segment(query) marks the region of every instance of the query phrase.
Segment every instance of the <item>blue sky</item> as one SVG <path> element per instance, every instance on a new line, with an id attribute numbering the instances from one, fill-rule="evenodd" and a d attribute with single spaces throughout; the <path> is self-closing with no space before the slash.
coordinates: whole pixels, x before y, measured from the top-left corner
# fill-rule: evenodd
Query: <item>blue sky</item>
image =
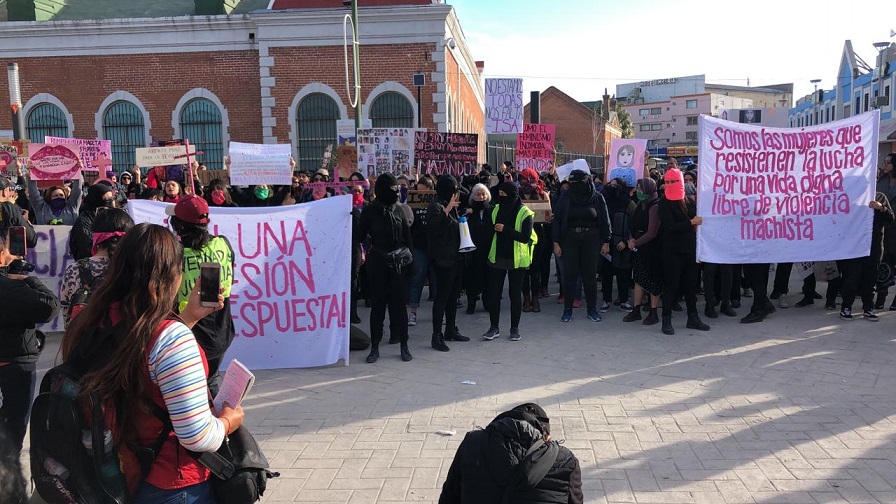
<path id="1" fill-rule="evenodd" d="M 456 10 L 475 60 L 484 60 L 486 76 L 524 77 L 525 94 L 553 85 L 580 100 L 599 100 L 605 86 L 614 95 L 616 83 L 700 74 L 706 74 L 708 82 L 732 85 L 794 83 L 797 98 L 812 91 L 811 79 L 820 78 L 825 89 L 833 87 L 845 39 L 851 39 L 858 55 L 873 66 L 877 52 L 871 43 L 882 41 L 896 42 L 889 34 L 896 26 L 896 6 L 889 0 L 851 0 L 847 2 L 792 0 L 752 0 L 748 2 L 696 0 L 447 0 Z"/>

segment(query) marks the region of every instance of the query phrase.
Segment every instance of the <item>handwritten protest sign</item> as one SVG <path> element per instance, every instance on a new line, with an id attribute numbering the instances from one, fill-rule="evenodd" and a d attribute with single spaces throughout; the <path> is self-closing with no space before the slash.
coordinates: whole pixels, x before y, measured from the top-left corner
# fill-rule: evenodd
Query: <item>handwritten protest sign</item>
<path id="1" fill-rule="evenodd" d="M 877 160 L 879 110 L 842 120 L 804 128 L 775 128 L 735 123 L 701 115 L 698 193 L 698 213 L 704 220 L 698 231 L 698 258 L 702 261 L 720 263 L 789 262 L 834 260 L 868 256 L 870 249 L 873 212 L 868 206 L 874 195 L 874 176 Z"/>
<path id="2" fill-rule="evenodd" d="M 15 162 L 17 159 L 25 163 L 27 162 L 29 140 L 14 140 L 11 138 L 0 138 L 0 173 L 7 173 L 14 176 L 16 175 L 16 169 Z"/>
<path id="3" fill-rule="evenodd" d="M 110 140 L 78 139 L 48 136 L 44 138 L 46 143 L 68 146 L 71 150 L 77 153 L 83 164 L 83 171 L 104 172 L 112 167 L 112 153 Z"/>
<path id="4" fill-rule="evenodd" d="M 415 136 L 414 149 L 417 175 L 431 173 L 435 175 L 450 174 L 456 177 L 475 174 L 478 168 L 478 134 L 446 133 L 423 131 L 417 131 Z"/>
<path id="5" fill-rule="evenodd" d="M 404 128 L 378 128 L 358 130 L 358 170 L 366 177 L 377 177 L 383 173 L 391 173 L 396 176 L 403 175 L 410 175 L 414 162 L 414 129 Z"/>
<path id="6" fill-rule="evenodd" d="M 186 157 L 187 149 L 183 146 L 170 146 L 166 147 L 158 147 L 136 148 L 136 163 L 138 167 L 148 167 L 161 166 L 182 165 L 186 164 Z M 189 145 L 190 155 L 195 155 L 196 151 L 195 145 Z"/>
<path id="7" fill-rule="evenodd" d="M 569 163 L 562 165 L 556 169 L 556 175 L 560 181 L 566 180 L 572 171 L 579 170 L 584 172 L 590 176 L 590 168 L 586 160 L 581 159 L 577 159 Z"/>
<path id="8" fill-rule="evenodd" d="M 615 138 L 611 140 L 611 156 L 609 156 L 609 167 L 606 173 L 606 183 L 615 178 L 622 178 L 626 183 L 628 187 L 634 187 L 636 183 L 637 179 L 647 177 L 644 159 L 647 146 L 647 139 L 629 139 Z"/>
<path id="9" fill-rule="evenodd" d="M 292 178 L 292 170 L 290 162 L 292 148 L 290 144 L 254 144 L 235 142 L 230 142 L 230 179 L 232 185 L 253 185 L 257 184 L 280 185 L 290 185 Z"/>
<path id="10" fill-rule="evenodd" d="M 556 126 L 548 124 L 524 124 L 523 130 L 518 137 L 515 159 L 517 170 L 532 169 L 539 173 L 550 171 L 554 166 L 555 151 L 554 146 Z"/>
<path id="11" fill-rule="evenodd" d="M 80 170 L 77 165 L 79 160 L 76 152 L 64 145 L 32 143 L 29 148 L 31 165 L 30 174 L 31 178 L 36 181 L 59 180 L 75 179 Z"/>
<path id="12" fill-rule="evenodd" d="M 230 298 L 236 336 L 223 362 L 236 358 L 252 370 L 320 366 L 332 364 L 342 359 L 348 364 L 351 245 L 351 196 L 337 196 L 310 203 L 278 207 L 252 208 L 211 208 L 209 231 L 214 235 L 226 236 L 232 245 L 236 264 Z M 127 205 L 135 222 L 165 223 L 165 204 L 135 199 Z"/>
<path id="13" fill-rule="evenodd" d="M 407 206 L 413 209 L 426 209 L 434 201 L 435 195 L 435 191 L 423 190 L 410 190 L 408 193 L 406 202 Z"/>
<path id="14" fill-rule="evenodd" d="M 486 134 L 506 134 L 521 133 L 523 129 L 523 80 L 510 78 L 486 78 L 485 84 L 486 95 L 485 102 Z"/>

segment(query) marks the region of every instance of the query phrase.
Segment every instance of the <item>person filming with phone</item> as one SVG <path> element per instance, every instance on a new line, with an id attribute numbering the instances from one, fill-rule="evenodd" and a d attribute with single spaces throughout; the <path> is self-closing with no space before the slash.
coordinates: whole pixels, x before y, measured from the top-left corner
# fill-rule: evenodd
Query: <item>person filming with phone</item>
<path id="1" fill-rule="evenodd" d="M 190 293 L 198 280 L 200 284 L 200 301 L 203 306 L 217 306 L 219 292 L 224 296 L 224 305 L 222 309 L 209 314 L 197 322 L 192 329 L 197 341 L 205 352 L 208 362 L 210 382 L 214 382 L 223 357 L 233 340 L 235 332 L 231 310 L 230 296 L 234 266 L 234 252 L 226 237 L 211 235 L 207 229 L 210 222 L 208 202 L 197 196 L 188 196 L 167 208 L 171 226 L 180 239 L 184 249 L 183 275 L 177 297 L 177 311 L 181 312 L 187 305 Z"/>
<path id="2" fill-rule="evenodd" d="M 26 236 L 26 227 L 16 226 L 0 230 L 0 303 L 3 307 L 0 311 L 0 392 L 2 399 L 0 410 L 0 421 L 5 427 L 18 450 L 22 448 L 35 387 L 37 362 L 44 345 L 44 335 L 34 326 L 52 320 L 59 313 L 59 300 L 37 277 L 27 275 L 33 267 L 24 261 Z"/>

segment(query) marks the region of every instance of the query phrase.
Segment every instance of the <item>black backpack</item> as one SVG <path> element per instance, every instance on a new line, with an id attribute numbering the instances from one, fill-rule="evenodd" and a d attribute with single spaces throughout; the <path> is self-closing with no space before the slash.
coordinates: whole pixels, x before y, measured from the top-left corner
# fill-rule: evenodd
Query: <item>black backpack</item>
<path id="1" fill-rule="evenodd" d="M 39 496 L 49 504 L 127 504 L 131 501 L 112 428 L 103 421 L 103 400 L 93 393 L 86 402 L 79 399 L 82 378 L 111 356 L 116 344 L 116 330 L 111 329 L 111 322 L 107 319 L 102 328 L 95 328 L 85 335 L 84 344 L 78 346 L 66 362 L 50 369 L 43 378 L 38 395 L 33 403 L 30 421 L 30 461 L 32 478 Z M 158 452 L 171 431 L 165 427 L 153 447 L 128 446 L 139 462 L 143 478 L 147 475 Z M 116 408 L 123 402 L 115 400 Z M 85 350 L 88 345 L 93 351 Z"/>

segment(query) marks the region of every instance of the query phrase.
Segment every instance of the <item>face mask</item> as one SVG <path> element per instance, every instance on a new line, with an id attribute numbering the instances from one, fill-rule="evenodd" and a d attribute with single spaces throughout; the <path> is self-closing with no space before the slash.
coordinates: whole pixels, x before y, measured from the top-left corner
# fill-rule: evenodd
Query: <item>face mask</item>
<path id="1" fill-rule="evenodd" d="M 508 196 L 499 196 L 499 204 L 506 207 L 514 204 L 517 198 L 516 197 Z"/>
<path id="2" fill-rule="evenodd" d="M 49 205 L 50 209 L 55 213 L 57 213 L 64 209 L 66 205 L 66 201 L 65 198 L 55 198 L 49 201 Z"/>
<path id="3" fill-rule="evenodd" d="M 258 199 L 265 200 L 269 197 L 270 193 L 270 192 L 269 188 L 265 187 L 256 187 L 254 190 L 254 194 Z"/>
<path id="4" fill-rule="evenodd" d="M 353 193 L 352 200 L 353 206 L 355 207 L 359 207 L 363 205 L 364 204 L 364 200 L 363 193 Z"/>
<path id="5" fill-rule="evenodd" d="M 115 201 L 113 197 L 108 199 L 103 199 L 103 206 L 109 208 L 114 208 Z"/>
<path id="6" fill-rule="evenodd" d="M 212 191 L 211 196 L 212 202 L 216 205 L 222 205 L 226 202 L 226 198 L 225 194 L 223 190 L 218 189 Z"/>
<path id="7" fill-rule="evenodd" d="M 475 210 L 479 211 L 484 209 L 485 201 L 473 200 L 471 207 Z"/>
<path id="8" fill-rule="evenodd" d="M 643 201 L 648 199 L 649 197 L 649 195 L 640 191 L 636 191 L 636 196 L 639 201 Z"/>
<path id="9" fill-rule="evenodd" d="M 399 187 L 393 187 L 385 190 L 379 189 L 381 190 L 377 193 L 377 197 L 385 206 L 390 206 L 394 204 L 398 201 L 399 193 Z"/>

